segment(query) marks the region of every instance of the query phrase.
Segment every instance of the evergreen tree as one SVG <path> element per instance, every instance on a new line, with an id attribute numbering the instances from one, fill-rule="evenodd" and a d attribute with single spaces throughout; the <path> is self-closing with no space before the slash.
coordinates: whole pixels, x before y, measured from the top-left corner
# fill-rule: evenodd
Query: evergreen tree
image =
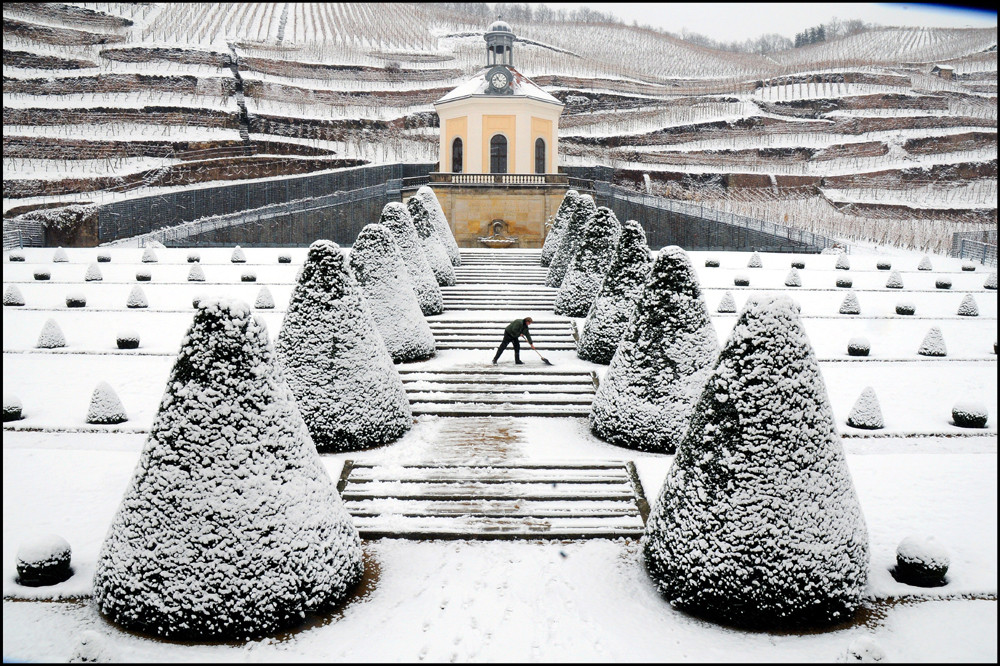
<path id="1" fill-rule="evenodd" d="M 546 286 L 553 287 L 560 287 L 579 246 L 586 224 L 592 215 L 596 213 L 596 207 L 590 195 L 581 195 L 572 211 L 572 216 L 568 219 L 566 229 L 559 241 L 559 246 L 549 266 L 546 282 Z"/>
<path id="2" fill-rule="evenodd" d="M 541 257 L 541 265 L 546 268 L 550 265 L 575 209 L 579 202 L 579 193 L 572 189 L 567 191 L 555 215 L 554 221 L 544 242 Z"/>
<path id="3" fill-rule="evenodd" d="M 430 212 L 421 198 L 414 196 L 407 201 L 407 208 L 416 231 L 419 242 L 437 283 L 440 286 L 453 286 L 456 282 L 455 272 L 452 264 L 430 218 Z"/>
<path id="4" fill-rule="evenodd" d="M 422 201 L 430 213 L 430 219 L 440 240 L 446 251 L 452 265 L 456 267 L 461 265 L 461 256 L 459 247 L 438 199 L 432 189 L 427 185 L 419 187 L 414 196 Z"/>
<path id="5" fill-rule="evenodd" d="M 415 292 L 423 314 L 427 316 L 443 313 L 444 309 L 442 293 L 421 247 L 417 233 L 406 207 L 402 203 L 392 202 L 383 207 L 379 222 L 389 229 L 400 251 L 408 270 L 411 286 Z"/>
<path id="6" fill-rule="evenodd" d="M 582 317 L 586 316 L 597 297 L 606 273 L 615 257 L 621 231 L 621 225 L 611 209 L 600 207 L 587 223 L 577 251 L 567 272 L 554 303 L 554 312 L 559 315 L 574 317 Z"/>

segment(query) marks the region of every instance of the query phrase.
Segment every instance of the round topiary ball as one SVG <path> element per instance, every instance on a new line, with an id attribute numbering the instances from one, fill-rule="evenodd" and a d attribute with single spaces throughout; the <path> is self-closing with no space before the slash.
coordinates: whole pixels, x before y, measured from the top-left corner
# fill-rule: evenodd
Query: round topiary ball
<path id="1" fill-rule="evenodd" d="M 746 276 L 741 274 L 734 277 L 734 286 L 749 286 L 750 282 L 749 278 Z"/>
<path id="2" fill-rule="evenodd" d="M 138 333 L 132 330 L 125 330 L 118 333 L 116 340 L 117 346 L 120 349 L 134 349 L 139 347 L 140 337 Z"/>
<path id="3" fill-rule="evenodd" d="M 33 275 L 35 280 L 49 280 L 51 276 L 50 272 L 47 270 L 39 270 L 35 271 Z"/>
<path id="4" fill-rule="evenodd" d="M 255 273 L 251 271 L 249 271 L 242 273 L 241 278 L 241 282 L 255 282 L 257 278 Z"/>
<path id="5" fill-rule="evenodd" d="M 953 406 L 952 415 L 955 425 L 965 428 L 984 428 L 988 419 L 988 409 L 986 405 L 982 403 L 969 401 L 960 401 Z"/>
<path id="6" fill-rule="evenodd" d="M 952 282 L 950 278 L 945 277 L 943 278 L 938 278 L 935 282 L 936 288 L 941 289 L 950 289 L 952 285 Z"/>
<path id="7" fill-rule="evenodd" d="M 107 263 L 111 262 L 111 255 L 107 253 L 101 253 L 97 255 L 96 259 L 98 263 Z"/>
<path id="8" fill-rule="evenodd" d="M 200 254 L 196 252 L 190 252 L 187 256 L 187 263 L 200 263 Z"/>
<path id="9" fill-rule="evenodd" d="M 961 268 L 962 271 L 971 272 L 972 272 L 976 271 L 977 267 L 975 264 L 968 263 L 964 263 Z"/>
<path id="10" fill-rule="evenodd" d="M 877 270 L 890 270 L 892 266 L 891 262 L 886 260 L 879 260 L 876 264 Z"/>
<path id="11" fill-rule="evenodd" d="M 853 356 L 868 356 L 870 352 L 870 344 L 867 338 L 861 337 L 854 337 L 849 340 L 847 350 L 848 355 Z"/>
<path id="12" fill-rule="evenodd" d="M 719 267 L 720 263 L 718 259 L 710 258 L 705 260 L 705 267 Z"/>
<path id="13" fill-rule="evenodd" d="M 147 270 L 139 270 L 136 274 L 136 281 L 151 281 L 151 272 Z"/>
<path id="14" fill-rule="evenodd" d="M 84 307 L 86 306 L 86 296 L 81 292 L 75 292 L 67 295 L 65 300 L 66 306 L 71 308 Z"/>
<path id="15" fill-rule="evenodd" d="M 803 261 L 792 261 L 791 263 L 791 267 L 797 269 L 804 269 L 805 267 L 805 262 Z"/>
<path id="16" fill-rule="evenodd" d="M 899 303 L 895 306 L 895 310 L 896 314 L 903 315 L 914 315 L 916 308 L 914 303 L 905 301 Z"/>
<path id="17" fill-rule="evenodd" d="M 836 286 L 840 288 L 850 288 L 853 286 L 853 282 L 851 278 L 838 278 L 836 281 Z"/>
<path id="18" fill-rule="evenodd" d="M 286 253 L 283 253 L 278 255 L 278 263 L 291 263 L 292 258 L 290 254 Z"/>
<path id="19" fill-rule="evenodd" d="M 15 395 L 5 393 L 3 396 L 3 422 L 14 421 L 19 420 L 23 418 L 21 401 Z"/>
<path id="20" fill-rule="evenodd" d="M 18 251 L 13 251 L 8 256 L 8 260 L 11 262 L 25 262 L 25 257 L 23 253 Z"/>
<path id="21" fill-rule="evenodd" d="M 17 583 L 25 586 L 36 587 L 53 585 L 67 580 L 73 573 L 70 566 L 71 550 L 69 543 L 61 537 L 53 534 L 46 534 L 30 538 L 22 543 L 16 554 Z"/>
<path id="22" fill-rule="evenodd" d="M 947 584 L 946 576 L 950 563 L 950 559 L 946 550 L 931 537 L 923 538 L 916 536 L 910 536 L 903 539 L 897 548 L 896 557 L 896 565 L 891 571 L 894 578 L 901 583 L 921 587 L 939 587 Z"/>

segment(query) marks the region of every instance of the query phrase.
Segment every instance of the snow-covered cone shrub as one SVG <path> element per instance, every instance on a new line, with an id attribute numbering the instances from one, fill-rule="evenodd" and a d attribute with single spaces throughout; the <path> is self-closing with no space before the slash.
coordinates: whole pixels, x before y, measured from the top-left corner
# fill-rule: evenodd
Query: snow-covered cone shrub
<path id="1" fill-rule="evenodd" d="M 256 273 L 253 271 L 244 271 L 241 275 L 241 282 L 255 282 L 257 278 L 256 277 Z"/>
<path id="2" fill-rule="evenodd" d="M 574 211 L 579 202 L 579 194 L 576 190 L 572 189 L 567 191 L 555 215 L 552 226 L 544 242 L 540 260 L 543 267 L 550 266 L 572 217 Z"/>
<path id="3" fill-rule="evenodd" d="M 718 351 L 718 340 L 694 270 L 686 253 L 678 246 L 667 246 L 659 252 L 627 325 L 625 333 L 593 400 L 589 425 L 596 435 L 614 444 L 645 451 L 672 453 L 686 428 L 691 412 Z"/>
<path id="4" fill-rule="evenodd" d="M 281 253 L 278 257 L 278 263 L 291 263 L 291 255 L 287 253 Z"/>
<path id="5" fill-rule="evenodd" d="M 406 265 L 410 280 L 411 287 L 415 292 L 422 312 L 425 316 L 439 314 L 444 311 L 443 296 L 424 253 L 421 248 L 417 234 L 408 211 L 402 203 L 391 202 L 383 208 L 379 222 L 389 229 Z"/>
<path id="6" fill-rule="evenodd" d="M 131 630 L 172 638 L 245 640 L 296 623 L 305 612 L 325 608 L 343 598 L 364 572 L 359 536 L 315 450 L 262 322 L 243 301 L 207 299 L 195 314 L 168 379 L 165 392 L 134 473 L 100 551 L 93 584 L 96 607 L 111 620 Z"/>
<path id="7" fill-rule="evenodd" d="M 877 270 L 890 270 L 892 266 L 891 262 L 887 260 L 878 260 L 876 263 Z"/>
<path id="8" fill-rule="evenodd" d="M 84 281 L 102 281 L 103 277 L 99 267 L 96 262 L 89 265 L 84 277 Z"/>
<path id="9" fill-rule="evenodd" d="M 961 303 L 956 313 L 961 316 L 978 316 L 979 312 L 977 304 L 972 294 L 966 294 Z"/>
<path id="10" fill-rule="evenodd" d="M 853 280 L 850 278 L 837 278 L 836 281 L 836 286 L 840 288 L 851 288 L 853 285 Z"/>
<path id="11" fill-rule="evenodd" d="M 40 269 L 42 270 L 36 270 L 33 274 L 34 280 L 49 280 L 51 275 L 49 270 Z"/>
<path id="12" fill-rule="evenodd" d="M 200 263 L 194 263 L 191 267 L 188 274 L 187 279 L 189 281 L 205 281 L 205 274 L 203 268 Z"/>
<path id="13" fill-rule="evenodd" d="M 977 271 L 977 265 L 970 263 L 963 263 L 961 267 L 961 271 L 972 272 Z"/>
<path id="14" fill-rule="evenodd" d="M 131 291 L 127 299 L 126 304 L 126 308 L 148 308 L 148 301 L 144 292 L 140 286 L 136 285 Z"/>
<path id="15" fill-rule="evenodd" d="M 16 285 L 10 284 L 5 290 L 3 296 L 3 306 L 24 306 L 25 302 L 22 294 Z"/>
<path id="16" fill-rule="evenodd" d="M 554 302 L 554 314 L 575 317 L 585 317 L 596 299 L 607 271 L 614 260 L 621 232 L 621 225 L 614 213 L 608 208 L 600 206 L 587 223 L 577 251 L 571 262 Z"/>
<path id="17" fill-rule="evenodd" d="M 709 258 L 705 260 L 705 266 L 714 268 L 715 267 L 719 267 L 720 263 L 718 259 L 713 258 Z"/>
<path id="18" fill-rule="evenodd" d="M 152 246 L 146 246 L 141 258 L 141 263 L 154 263 L 158 262 L 158 258 Z"/>
<path id="19" fill-rule="evenodd" d="M 596 214 L 596 206 L 591 195 L 580 195 L 572 209 L 563 234 L 559 241 L 559 245 L 551 261 L 546 279 L 546 286 L 553 287 L 560 287 L 576 253 L 586 225 L 592 215 Z"/>
<path id="20" fill-rule="evenodd" d="M 864 635 L 854 639 L 848 646 L 846 656 L 846 661 L 851 663 L 856 662 L 868 663 L 886 661 L 886 655 L 885 650 L 875 641 L 874 637 L 868 635 Z"/>
<path id="21" fill-rule="evenodd" d="M 19 398 L 12 394 L 3 393 L 3 422 L 19 420 L 22 418 L 22 404 Z"/>
<path id="22" fill-rule="evenodd" d="M 430 214 L 430 219 L 452 265 L 456 267 L 462 265 L 460 250 L 451 228 L 445 216 L 439 201 L 431 188 L 427 185 L 419 187 L 414 196 L 422 201 Z"/>
<path id="23" fill-rule="evenodd" d="M 789 287 L 801 287 L 801 277 L 797 269 L 792 267 L 786 277 L 784 284 Z"/>
<path id="24" fill-rule="evenodd" d="M 81 292 L 72 292 L 65 297 L 66 306 L 71 308 L 84 307 L 86 306 L 86 296 Z"/>
<path id="25" fill-rule="evenodd" d="M 850 263 L 847 254 L 840 254 L 835 264 L 835 269 L 844 270 L 850 270 Z"/>
<path id="26" fill-rule="evenodd" d="M 8 256 L 8 260 L 11 262 L 25 262 L 25 256 L 23 252 L 17 251 L 12 251 Z"/>
<path id="27" fill-rule="evenodd" d="M 145 269 L 137 271 L 136 276 L 136 281 L 151 281 L 151 271 Z"/>
<path id="28" fill-rule="evenodd" d="M 58 348 L 67 346 L 66 340 L 61 329 L 53 319 L 48 319 L 41 330 L 36 346 L 38 348 Z"/>
<path id="29" fill-rule="evenodd" d="M 95 630 L 84 630 L 78 635 L 75 648 L 67 663 L 112 663 L 120 661 L 116 651 L 111 646 L 106 638 Z"/>
<path id="30" fill-rule="evenodd" d="M 903 281 L 901 275 L 898 270 L 893 270 L 890 274 L 885 286 L 892 289 L 900 289 L 904 288 Z"/>
<path id="31" fill-rule="evenodd" d="M 272 309 L 276 306 L 272 295 L 267 286 L 262 286 L 255 300 L 254 307 L 258 309 Z"/>
<path id="32" fill-rule="evenodd" d="M 277 355 L 284 367 L 288 382 L 317 448 L 332 451 L 347 451 L 383 445 L 398 438 L 412 426 L 412 416 L 407 396 L 389 353 L 364 303 L 363 293 L 350 271 L 346 258 L 338 245 L 321 239 L 312 244 L 303 267 L 303 276 L 294 288 L 276 345 Z"/>
<path id="33" fill-rule="evenodd" d="M 127 421 L 127 414 L 117 394 L 107 382 L 101 381 L 96 387 L 92 395 L 87 415 L 86 422 L 92 424 L 115 424 Z"/>
<path id="34" fill-rule="evenodd" d="M 925 271 L 929 271 L 933 270 L 931 262 L 928 256 L 925 255 L 920 261 L 917 266 L 917 270 Z"/>
<path id="35" fill-rule="evenodd" d="M 57 263 L 68 262 L 69 260 L 68 256 L 64 249 L 60 246 L 54 252 L 52 261 Z"/>
<path id="36" fill-rule="evenodd" d="M 917 351 L 918 355 L 946 357 L 947 352 L 942 333 L 939 327 L 934 326 L 929 329 Z"/>
<path id="37" fill-rule="evenodd" d="M 231 263 L 246 263 L 246 257 L 244 252 L 242 248 L 238 245 L 236 245 L 231 255 Z"/>
<path id="38" fill-rule="evenodd" d="M 363 291 L 365 304 L 394 362 L 410 362 L 429 358 L 435 354 L 435 338 L 421 311 L 416 295 L 410 286 L 406 266 L 392 235 L 382 224 L 368 224 L 358 234 L 350 254 L 350 265 L 354 276 Z"/>
<path id="39" fill-rule="evenodd" d="M 186 259 L 188 263 L 200 263 L 200 254 L 196 252 L 189 252 Z"/>
<path id="40" fill-rule="evenodd" d="M 984 283 L 984 288 L 988 290 L 997 290 L 997 272 L 991 272 Z"/>
<path id="41" fill-rule="evenodd" d="M 749 286 L 750 282 L 749 277 L 743 274 L 737 274 L 734 278 L 734 286 Z"/>
<path id="42" fill-rule="evenodd" d="M 132 330 L 123 330 L 116 335 L 116 344 L 119 349 L 133 349 L 138 348 L 140 341 L 140 337 L 138 333 Z"/>
<path id="43" fill-rule="evenodd" d="M 903 539 L 897 547 L 896 556 L 896 566 L 890 571 L 896 580 L 905 584 L 922 587 L 937 587 L 945 585 L 947 581 L 945 577 L 950 565 L 950 558 L 946 549 L 942 546 L 932 537 L 924 538 L 912 535 Z"/>
<path id="44" fill-rule="evenodd" d="M 453 286 L 456 282 L 454 268 L 443 244 L 430 218 L 430 213 L 422 199 L 415 196 L 407 200 L 407 208 L 416 231 L 420 246 L 424 253 L 438 286 Z"/>
<path id="45" fill-rule="evenodd" d="M 54 534 L 44 534 L 31 537 L 23 542 L 18 549 L 16 557 L 17 582 L 22 585 L 34 587 L 53 585 L 67 580 L 73 573 L 70 565 L 71 559 L 71 546 L 64 538 Z"/>
<path id="46" fill-rule="evenodd" d="M 854 337 L 849 340 L 847 348 L 848 355 L 853 356 L 868 356 L 870 352 L 870 343 L 867 338 L 861 337 Z"/>
<path id="47" fill-rule="evenodd" d="M 846 314 L 853 315 L 860 314 L 860 305 L 856 294 L 852 291 L 846 295 L 840 307 L 839 312 L 841 314 Z"/>
<path id="48" fill-rule="evenodd" d="M 914 315 L 915 313 L 916 307 L 914 303 L 907 301 L 901 301 L 895 306 L 895 310 L 896 314 L 905 315 Z"/>
<path id="49" fill-rule="evenodd" d="M 623 225 L 614 259 L 606 273 L 596 300 L 588 312 L 577 346 L 577 353 L 580 358 L 605 365 L 610 362 L 627 327 L 629 318 L 649 274 L 651 266 L 651 258 L 644 231 L 638 221 L 630 220 Z"/>
<path id="50" fill-rule="evenodd" d="M 869 386 L 864 389 L 847 417 L 847 425 L 861 429 L 881 429 L 885 427 L 878 399 L 873 388 Z"/>
<path id="51" fill-rule="evenodd" d="M 756 628 L 780 628 L 837 623 L 846 620 L 861 604 L 866 591 L 869 556 L 868 535 L 818 363 L 801 323 L 798 305 L 787 297 L 752 298 L 744 308 L 699 397 L 691 421 L 648 520 L 643 543 L 646 564 L 651 577 L 673 605 L 717 621 Z"/>
<path id="52" fill-rule="evenodd" d="M 726 291 L 717 308 L 717 312 L 722 313 L 736 313 L 736 304 L 732 294 L 733 293 Z"/>
<path id="53" fill-rule="evenodd" d="M 791 267 L 795 269 L 805 269 L 805 262 L 800 260 L 796 260 L 791 262 Z"/>
<path id="54" fill-rule="evenodd" d="M 762 268 L 762 263 L 761 258 L 758 252 L 754 251 L 748 261 L 747 266 L 749 268 Z"/>
<path id="55" fill-rule="evenodd" d="M 988 419 L 988 409 L 985 404 L 969 401 L 960 401 L 953 406 L 952 415 L 955 425 L 967 428 L 984 428 Z"/>

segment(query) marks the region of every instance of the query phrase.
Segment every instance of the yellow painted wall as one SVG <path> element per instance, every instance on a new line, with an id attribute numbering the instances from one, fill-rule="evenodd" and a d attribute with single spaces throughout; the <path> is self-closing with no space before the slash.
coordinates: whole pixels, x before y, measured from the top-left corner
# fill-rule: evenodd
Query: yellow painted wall
<path id="1" fill-rule="evenodd" d="M 453 140 L 457 137 L 462 139 L 463 145 L 463 172 L 468 171 L 468 118 L 463 116 L 446 120 L 445 137 L 445 155 L 441 162 L 441 170 L 450 172 L 453 171 L 452 157 L 452 146 Z"/>
<path id="2" fill-rule="evenodd" d="M 554 164 L 555 142 L 553 138 L 553 124 L 551 120 L 531 116 L 531 154 L 532 158 L 529 171 L 534 172 L 534 146 L 535 142 L 539 137 L 544 140 L 546 147 L 546 173 L 555 173 L 556 169 Z"/>
<path id="3" fill-rule="evenodd" d="M 515 129 L 516 115 L 487 115 L 483 114 L 482 157 L 482 173 L 490 173 L 490 141 L 495 134 L 502 133 L 508 140 L 508 150 L 507 173 L 519 173 L 518 167 L 515 163 L 517 141 Z"/>

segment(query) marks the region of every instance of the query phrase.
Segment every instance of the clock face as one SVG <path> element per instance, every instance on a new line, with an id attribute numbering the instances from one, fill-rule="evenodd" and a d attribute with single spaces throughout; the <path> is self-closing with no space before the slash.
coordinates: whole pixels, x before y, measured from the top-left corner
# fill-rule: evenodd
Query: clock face
<path id="1" fill-rule="evenodd" d="M 492 86 L 496 89 L 501 89 L 507 86 L 507 77 L 501 72 L 495 72 L 491 77 L 490 81 Z"/>

